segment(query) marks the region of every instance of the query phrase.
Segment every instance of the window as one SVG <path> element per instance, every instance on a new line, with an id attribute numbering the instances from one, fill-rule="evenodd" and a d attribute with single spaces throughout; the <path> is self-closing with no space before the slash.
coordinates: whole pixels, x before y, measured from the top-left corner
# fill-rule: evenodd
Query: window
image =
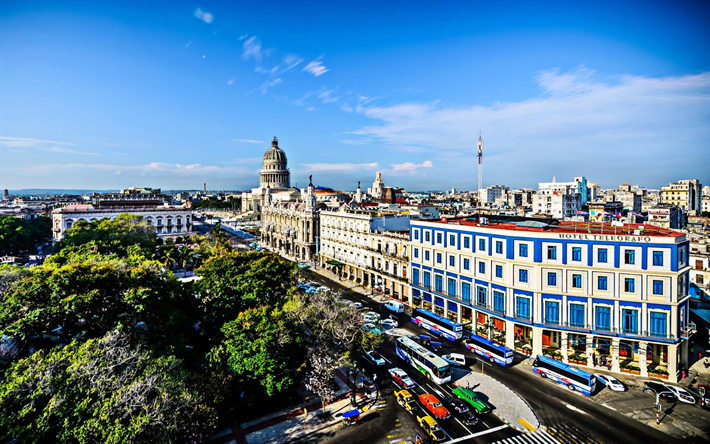
<path id="1" fill-rule="evenodd" d="M 479 273 L 484 274 L 485 272 L 485 263 L 483 262 L 479 262 Z"/>
<path id="2" fill-rule="evenodd" d="M 430 272 L 424 271 L 423 274 L 423 286 L 428 289 L 429 289 L 431 285 L 430 280 Z"/>
<path id="3" fill-rule="evenodd" d="M 470 303 L 471 284 L 466 282 L 462 282 L 462 300 L 465 302 Z"/>
<path id="4" fill-rule="evenodd" d="M 667 333 L 667 313 L 663 312 L 659 312 L 652 311 L 650 314 L 650 335 L 657 337 L 666 337 Z"/>
<path id="5" fill-rule="evenodd" d="M 449 255 L 449 266 L 453 267 L 454 265 L 455 267 L 455 258 L 452 254 L 450 257 Z"/>
<path id="6" fill-rule="evenodd" d="M 443 288 L 443 279 L 441 275 L 435 275 L 435 291 L 440 292 L 442 292 Z"/>
<path id="7" fill-rule="evenodd" d="M 418 252 L 419 252 L 418 248 L 414 248 L 413 251 L 413 256 L 414 258 L 418 258 Z"/>
<path id="8" fill-rule="evenodd" d="M 653 266 L 663 266 L 663 253 L 660 251 L 654 251 L 653 254 L 652 260 Z"/>
<path id="9" fill-rule="evenodd" d="M 442 243 L 442 234 L 440 233 L 436 233 L 436 241 L 439 245 L 440 244 Z"/>
<path id="10" fill-rule="evenodd" d="M 634 334 L 638 333 L 638 311 L 634 309 L 622 309 L 622 325 L 623 333 L 629 333 Z"/>
<path id="11" fill-rule="evenodd" d="M 585 326 L 585 312 L 584 308 L 585 308 L 583 304 L 571 303 L 570 306 L 569 322 L 571 327 L 584 328 Z"/>
<path id="12" fill-rule="evenodd" d="M 515 313 L 516 317 L 526 320 L 530 321 L 530 300 L 528 297 L 516 296 L 516 311 Z"/>
<path id="13" fill-rule="evenodd" d="M 582 275 L 578 274 L 573 274 L 572 277 L 572 287 L 577 289 L 581 289 L 582 287 Z"/>
<path id="14" fill-rule="evenodd" d="M 635 291 L 635 279 L 633 278 L 625 278 L 624 281 L 624 291 L 628 293 L 634 293 Z"/>
<path id="15" fill-rule="evenodd" d="M 633 250 L 625 250 L 624 257 L 625 261 L 625 265 L 626 264 L 632 265 L 635 264 L 635 251 Z"/>
<path id="16" fill-rule="evenodd" d="M 663 281 L 659 280 L 654 280 L 653 283 L 653 294 L 656 295 L 663 295 Z"/>
<path id="17" fill-rule="evenodd" d="M 468 259 L 463 259 L 463 267 L 465 270 L 469 270 L 470 268 L 470 260 Z"/>
<path id="18" fill-rule="evenodd" d="M 607 291 L 608 289 L 608 281 L 606 276 L 599 276 L 598 279 L 598 290 Z"/>
<path id="19" fill-rule="evenodd" d="M 418 240 L 419 238 L 419 230 L 414 230 L 413 235 L 414 233 L 414 240 Z"/>
<path id="20" fill-rule="evenodd" d="M 477 287 L 477 305 L 482 307 L 486 307 L 487 289 L 483 287 L 482 287 Z"/>
<path id="21" fill-rule="evenodd" d="M 520 244 L 519 247 L 519 256 L 522 257 L 528 257 L 528 245 L 526 244 Z"/>
<path id="22" fill-rule="evenodd" d="M 455 235 L 451 234 L 449 240 L 449 245 L 454 246 L 455 246 Z"/>
<path id="23" fill-rule="evenodd" d="M 595 329 L 601 331 L 611 331 L 611 311 L 610 307 L 596 306 L 595 321 Z"/>
<path id="24" fill-rule="evenodd" d="M 556 273 L 551 273 L 553 272 L 547 274 L 547 285 L 549 286 L 553 286 L 553 287 L 557 285 L 556 278 Z"/>
<path id="25" fill-rule="evenodd" d="M 470 249 L 470 239 L 467 237 L 466 236 L 463 240 L 464 248 L 468 249 L 469 247 Z"/>
<path id="26" fill-rule="evenodd" d="M 429 261 L 430 259 L 430 253 L 429 251 L 425 251 L 424 254 L 425 261 Z"/>
<path id="27" fill-rule="evenodd" d="M 413 284 L 419 284 L 419 273 L 420 273 L 419 269 L 415 268 L 413 268 L 412 273 Z"/>
<path id="28" fill-rule="evenodd" d="M 582 248 L 580 247 L 573 247 L 572 250 L 572 261 L 578 261 L 576 262 L 582 261 Z"/>
<path id="29" fill-rule="evenodd" d="M 522 283 L 527 283 L 528 281 L 528 270 L 519 270 L 519 281 Z"/>
<path id="30" fill-rule="evenodd" d="M 455 296 L 456 292 L 456 279 L 450 278 L 448 280 L 448 295 L 451 296 Z"/>
<path id="31" fill-rule="evenodd" d="M 495 248 L 496 255 L 497 254 L 502 254 L 503 252 L 503 242 L 499 241 L 496 241 Z"/>
<path id="32" fill-rule="evenodd" d="M 503 276 L 503 267 L 500 265 L 496 265 L 495 268 L 495 277 L 498 278 L 502 278 Z"/>
<path id="33" fill-rule="evenodd" d="M 426 242 L 430 242 L 430 234 L 429 232 L 425 232 L 425 240 Z"/>
<path id="34" fill-rule="evenodd" d="M 547 259 L 552 260 L 556 260 L 556 252 L 557 250 L 555 246 L 548 246 L 547 249 Z"/>
<path id="35" fill-rule="evenodd" d="M 605 248 L 600 248 L 597 253 L 597 261 L 600 263 L 607 263 L 608 259 L 608 250 Z"/>
<path id="36" fill-rule="evenodd" d="M 485 251 L 486 242 L 485 239 L 479 239 L 479 250 L 481 251 Z"/>
<path id="37" fill-rule="evenodd" d="M 545 324 L 551 324 L 555 325 L 559 324 L 559 302 L 555 301 L 545 301 Z"/>
<path id="38" fill-rule="evenodd" d="M 505 297 L 503 292 L 494 290 L 493 292 L 494 304 L 494 311 L 504 314 L 505 312 Z"/>
<path id="39" fill-rule="evenodd" d="M 439 265 L 440 264 L 442 263 L 442 254 L 440 253 L 436 253 L 436 261 Z"/>

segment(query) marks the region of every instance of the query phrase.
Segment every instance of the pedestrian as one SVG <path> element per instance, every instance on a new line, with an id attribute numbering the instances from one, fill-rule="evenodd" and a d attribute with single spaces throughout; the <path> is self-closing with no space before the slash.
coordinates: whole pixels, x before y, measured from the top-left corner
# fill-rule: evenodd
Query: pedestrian
<path id="1" fill-rule="evenodd" d="M 373 375 L 373 382 L 376 382 L 377 378 L 377 374 L 375 372 Z"/>
<path id="2" fill-rule="evenodd" d="M 597 365 L 597 357 L 594 351 L 592 354 L 592 355 L 593 366 L 596 367 Z"/>
<path id="3" fill-rule="evenodd" d="M 470 389 L 470 383 L 467 379 L 466 384 L 466 389 Z"/>
<path id="4" fill-rule="evenodd" d="M 685 370 L 682 370 L 682 379 L 685 379 L 686 378 L 686 374 Z"/>

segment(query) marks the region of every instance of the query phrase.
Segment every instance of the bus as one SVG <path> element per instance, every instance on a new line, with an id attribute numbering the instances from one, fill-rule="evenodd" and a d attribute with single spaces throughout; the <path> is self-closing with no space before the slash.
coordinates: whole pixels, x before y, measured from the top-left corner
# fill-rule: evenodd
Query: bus
<path id="1" fill-rule="evenodd" d="M 478 335 L 471 335 L 465 344 L 466 348 L 490 361 L 491 363 L 495 362 L 503 366 L 509 365 L 513 363 L 513 351 L 510 349 Z"/>
<path id="2" fill-rule="evenodd" d="M 554 381 L 567 386 L 567 388 L 573 391 L 578 391 L 586 395 L 590 396 L 594 393 L 596 385 L 596 377 L 590 373 L 548 357 L 538 355 L 535 359 L 532 366 L 533 371 L 539 374 L 544 378 L 548 378 Z"/>
<path id="3" fill-rule="evenodd" d="M 400 357 L 418 370 L 428 378 L 438 384 L 444 384 L 451 381 L 451 368 L 447 362 L 411 339 L 406 337 L 401 337 L 396 340 L 396 352 Z"/>
<path id="4" fill-rule="evenodd" d="M 443 337 L 452 341 L 460 340 L 463 335 L 463 326 L 444 317 L 423 309 L 415 309 L 412 314 L 411 319 L 417 325 Z"/>

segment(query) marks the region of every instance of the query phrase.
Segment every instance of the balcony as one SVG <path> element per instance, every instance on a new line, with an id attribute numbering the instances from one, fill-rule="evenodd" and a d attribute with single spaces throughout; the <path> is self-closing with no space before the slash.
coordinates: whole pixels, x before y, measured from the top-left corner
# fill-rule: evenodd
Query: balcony
<path id="1" fill-rule="evenodd" d="M 514 319 L 530 323 L 532 323 L 532 320 L 531 316 L 528 315 L 515 313 L 513 317 L 514 317 Z"/>

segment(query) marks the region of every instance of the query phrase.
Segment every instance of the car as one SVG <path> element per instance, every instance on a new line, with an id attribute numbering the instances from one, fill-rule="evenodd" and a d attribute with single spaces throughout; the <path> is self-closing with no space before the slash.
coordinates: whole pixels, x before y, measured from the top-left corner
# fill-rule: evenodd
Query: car
<path id="1" fill-rule="evenodd" d="M 360 302 L 353 302 L 353 304 L 352 304 L 356 309 L 361 310 L 363 306 L 362 305 Z"/>
<path id="2" fill-rule="evenodd" d="M 364 354 L 365 359 L 378 366 L 382 366 L 386 364 L 384 359 L 378 352 L 374 351 L 370 351 Z"/>
<path id="3" fill-rule="evenodd" d="M 626 389 L 622 382 L 610 375 L 603 374 L 599 373 L 595 373 L 594 375 L 597 379 L 599 381 L 608 388 L 614 391 L 624 392 Z"/>
<path id="4" fill-rule="evenodd" d="M 466 388 L 460 387 L 455 387 L 452 391 L 457 397 L 467 403 L 479 414 L 483 414 L 491 412 L 491 407 L 486 402 L 482 401 L 474 391 Z"/>
<path id="5" fill-rule="evenodd" d="M 450 364 L 456 366 L 465 366 L 466 362 L 466 359 L 464 355 L 455 353 L 451 353 L 449 354 L 441 355 L 441 358 Z"/>
<path id="6" fill-rule="evenodd" d="M 378 313 L 372 312 L 366 312 L 361 314 L 362 319 L 366 321 L 366 322 L 370 322 L 373 323 L 378 321 L 380 317 Z"/>
<path id="7" fill-rule="evenodd" d="M 381 334 L 382 332 L 380 329 L 375 326 L 376 325 L 371 323 L 367 323 L 363 325 L 363 329 L 368 332 L 371 333 L 378 335 L 376 334 Z"/>
<path id="8" fill-rule="evenodd" d="M 414 398 L 409 391 L 405 389 L 406 390 L 395 391 L 395 396 L 398 404 L 407 410 L 409 413 L 414 414 L 415 411 L 419 410 L 419 407 Z"/>
<path id="9" fill-rule="evenodd" d="M 696 401 L 692 394 L 683 388 L 667 384 L 664 384 L 665 387 L 672 392 L 673 392 L 677 399 L 681 402 L 692 404 L 696 404 Z"/>
<path id="10" fill-rule="evenodd" d="M 643 392 L 649 391 L 655 396 L 660 393 L 660 398 L 668 402 L 676 403 L 676 398 L 675 394 L 666 388 L 664 384 L 659 383 L 651 381 L 645 381 L 643 384 L 644 387 Z"/>
<path id="11" fill-rule="evenodd" d="M 447 435 L 440 427 L 436 421 L 431 416 L 427 415 L 421 416 L 417 415 L 417 419 L 420 426 L 424 431 L 428 435 L 435 441 L 442 441 L 447 439 Z"/>
<path id="12" fill-rule="evenodd" d="M 466 425 L 476 425 L 480 420 L 475 416 L 471 413 L 467 405 L 460 400 L 456 398 L 452 397 L 444 398 L 444 402 L 450 407 L 450 411 L 457 415 L 460 420 Z"/>
<path id="13" fill-rule="evenodd" d="M 390 376 L 395 384 L 406 389 L 415 387 L 416 384 L 409 378 L 406 372 L 399 368 L 393 368 L 389 370 Z"/>
<path id="14" fill-rule="evenodd" d="M 431 412 L 436 418 L 441 419 L 447 419 L 451 417 L 451 413 L 443 406 L 437 397 L 431 394 L 423 393 L 425 394 L 419 395 L 419 400 L 425 408 Z"/>
<path id="15" fill-rule="evenodd" d="M 474 426 L 480 422 L 480 419 L 474 415 L 470 411 L 466 411 L 466 412 L 459 413 L 457 414 L 460 421 L 464 423 L 464 425 Z"/>
<path id="16" fill-rule="evenodd" d="M 381 321 L 381 325 L 385 327 L 391 328 L 391 329 L 399 327 L 398 326 L 398 322 L 394 320 L 390 319 L 386 319 L 386 320 Z"/>

